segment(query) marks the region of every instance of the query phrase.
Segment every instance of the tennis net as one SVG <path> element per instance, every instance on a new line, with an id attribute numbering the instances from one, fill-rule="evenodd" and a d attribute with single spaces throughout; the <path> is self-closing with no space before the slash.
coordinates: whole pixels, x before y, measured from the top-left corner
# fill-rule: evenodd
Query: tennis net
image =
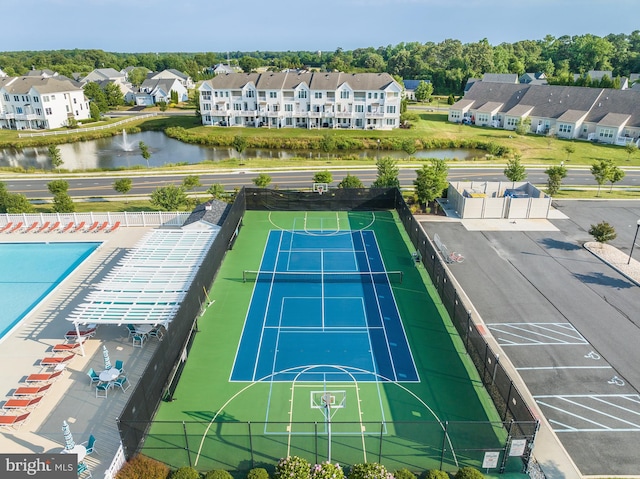
<path id="1" fill-rule="evenodd" d="M 361 283 L 365 284 L 369 283 L 382 284 L 388 283 L 393 284 L 402 284 L 403 276 L 403 271 L 371 272 L 293 272 L 265 271 L 243 270 L 243 282 L 283 282 L 292 283 L 296 282 L 313 283 Z"/>

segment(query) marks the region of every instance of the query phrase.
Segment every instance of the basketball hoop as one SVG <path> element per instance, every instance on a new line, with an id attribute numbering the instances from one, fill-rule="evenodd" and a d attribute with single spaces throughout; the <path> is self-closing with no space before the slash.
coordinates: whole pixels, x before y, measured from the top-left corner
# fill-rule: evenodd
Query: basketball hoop
<path id="1" fill-rule="evenodd" d="M 321 196 L 324 192 L 328 191 L 328 184 L 326 183 L 314 183 L 313 186 L 313 191 L 319 193 Z"/>
<path id="2" fill-rule="evenodd" d="M 322 195 L 324 190 L 325 189 L 321 186 L 320 185 L 317 189 L 317 190 L 320 196 L 321 195 Z"/>

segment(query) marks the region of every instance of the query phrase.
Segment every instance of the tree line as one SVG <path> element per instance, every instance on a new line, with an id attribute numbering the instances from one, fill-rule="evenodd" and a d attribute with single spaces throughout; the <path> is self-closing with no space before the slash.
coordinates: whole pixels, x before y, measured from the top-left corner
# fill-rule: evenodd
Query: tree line
<path id="1" fill-rule="evenodd" d="M 429 80 L 433 85 L 435 94 L 461 94 L 468 78 L 479 78 L 485 73 L 507 73 L 544 72 L 551 83 L 567 84 L 574 81 L 573 74 L 582 75 L 577 84 L 594 87 L 586 75 L 589 70 L 613 71 L 608 86 L 615 87 L 616 78 L 640 72 L 640 29 L 628 34 L 612 34 L 602 37 L 590 34 L 556 37 L 549 35 L 539 40 L 528 40 L 492 45 L 485 39 L 468 44 L 455 39 L 447 39 L 441 42 L 413 42 L 377 47 L 369 47 L 346 50 L 339 48 L 331 52 L 288 51 L 284 52 L 262 52 L 146 53 L 116 53 L 93 49 L 85 50 L 0 52 L 0 68 L 9 75 L 21 75 L 32 69 L 50 69 L 70 77 L 74 73 L 86 74 L 96 68 L 110 67 L 119 70 L 128 66 L 141 67 L 156 71 L 173 68 L 189 74 L 194 80 L 209 79 L 213 75 L 211 67 L 218 63 L 227 63 L 227 59 L 247 72 L 263 67 L 276 70 L 301 68 L 349 72 L 387 72 L 401 79 Z"/>

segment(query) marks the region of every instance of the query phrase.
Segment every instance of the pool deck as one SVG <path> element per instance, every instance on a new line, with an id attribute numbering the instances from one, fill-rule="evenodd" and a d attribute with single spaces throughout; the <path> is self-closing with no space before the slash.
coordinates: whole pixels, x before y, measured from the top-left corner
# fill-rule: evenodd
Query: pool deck
<path id="1" fill-rule="evenodd" d="M 143 348 L 133 348 L 125 327 L 104 325 L 99 327 L 95 337 L 85 342 L 85 357 L 78 353 L 68 364 L 64 371 L 47 391 L 38 407 L 32 411 L 26 422 L 16 430 L 0 428 L 0 451 L 7 453 L 59 453 L 64 447 L 62 424 L 64 420 L 68 422 L 76 444 L 87 441 L 91 433 L 96 437 L 95 453 L 84 459 L 94 477 L 103 477 L 119 447 L 116 419 L 145 368 L 157 345 L 157 339 L 146 341 Z M 153 228 L 143 227 L 122 227 L 112 233 L 24 233 L 0 234 L 0 242 L 71 242 L 104 241 L 102 245 L 37 306 L 0 344 L 0 382 L 3 386 L 1 393 L 7 397 L 0 398 L 2 405 L 17 387 L 26 385 L 23 381 L 29 374 L 41 372 L 40 359 L 52 355 L 51 346 L 63 342 L 65 332 L 74 328 L 66 318 L 85 298 L 92 284 L 96 283 L 113 268 L 120 258 Z M 101 345 L 107 345 L 112 363 L 119 359 L 124 361 L 126 376 L 133 386 L 124 393 L 117 387 L 108 391 L 108 398 L 95 398 L 95 387 L 90 385 L 86 372 L 92 367 L 98 372 L 105 368 Z M 6 410 L 7 414 L 21 414 Z"/>

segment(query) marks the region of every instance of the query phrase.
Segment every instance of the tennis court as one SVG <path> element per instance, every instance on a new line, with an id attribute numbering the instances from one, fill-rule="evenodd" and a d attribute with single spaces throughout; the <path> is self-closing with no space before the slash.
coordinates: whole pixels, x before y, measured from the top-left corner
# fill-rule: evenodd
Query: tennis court
<path id="1" fill-rule="evenodd" d="M 482 461 L 476 446 L 502 448 L 506 432 L 423 268 L 416 267 L 408 239 L 395 212 L 269 212 L 247 211 L 233 249 L 227 254 L 209 295 L 212 302 L 198 321 L 198 330 L 172 401 L 162 403 L 146 438 L 143 453 L 174 465 L 191 464 L 202 470 L 220 468 L 243 470 L 257 464 L 274 465 L 280 457 L 296 454 L 315 461 L 330 459 L 345 464 L 379 460 L 391 469 L 410 466 L 415 470 L 442 467 L 454 469 L 463 464 L 477 464 Z"/>

